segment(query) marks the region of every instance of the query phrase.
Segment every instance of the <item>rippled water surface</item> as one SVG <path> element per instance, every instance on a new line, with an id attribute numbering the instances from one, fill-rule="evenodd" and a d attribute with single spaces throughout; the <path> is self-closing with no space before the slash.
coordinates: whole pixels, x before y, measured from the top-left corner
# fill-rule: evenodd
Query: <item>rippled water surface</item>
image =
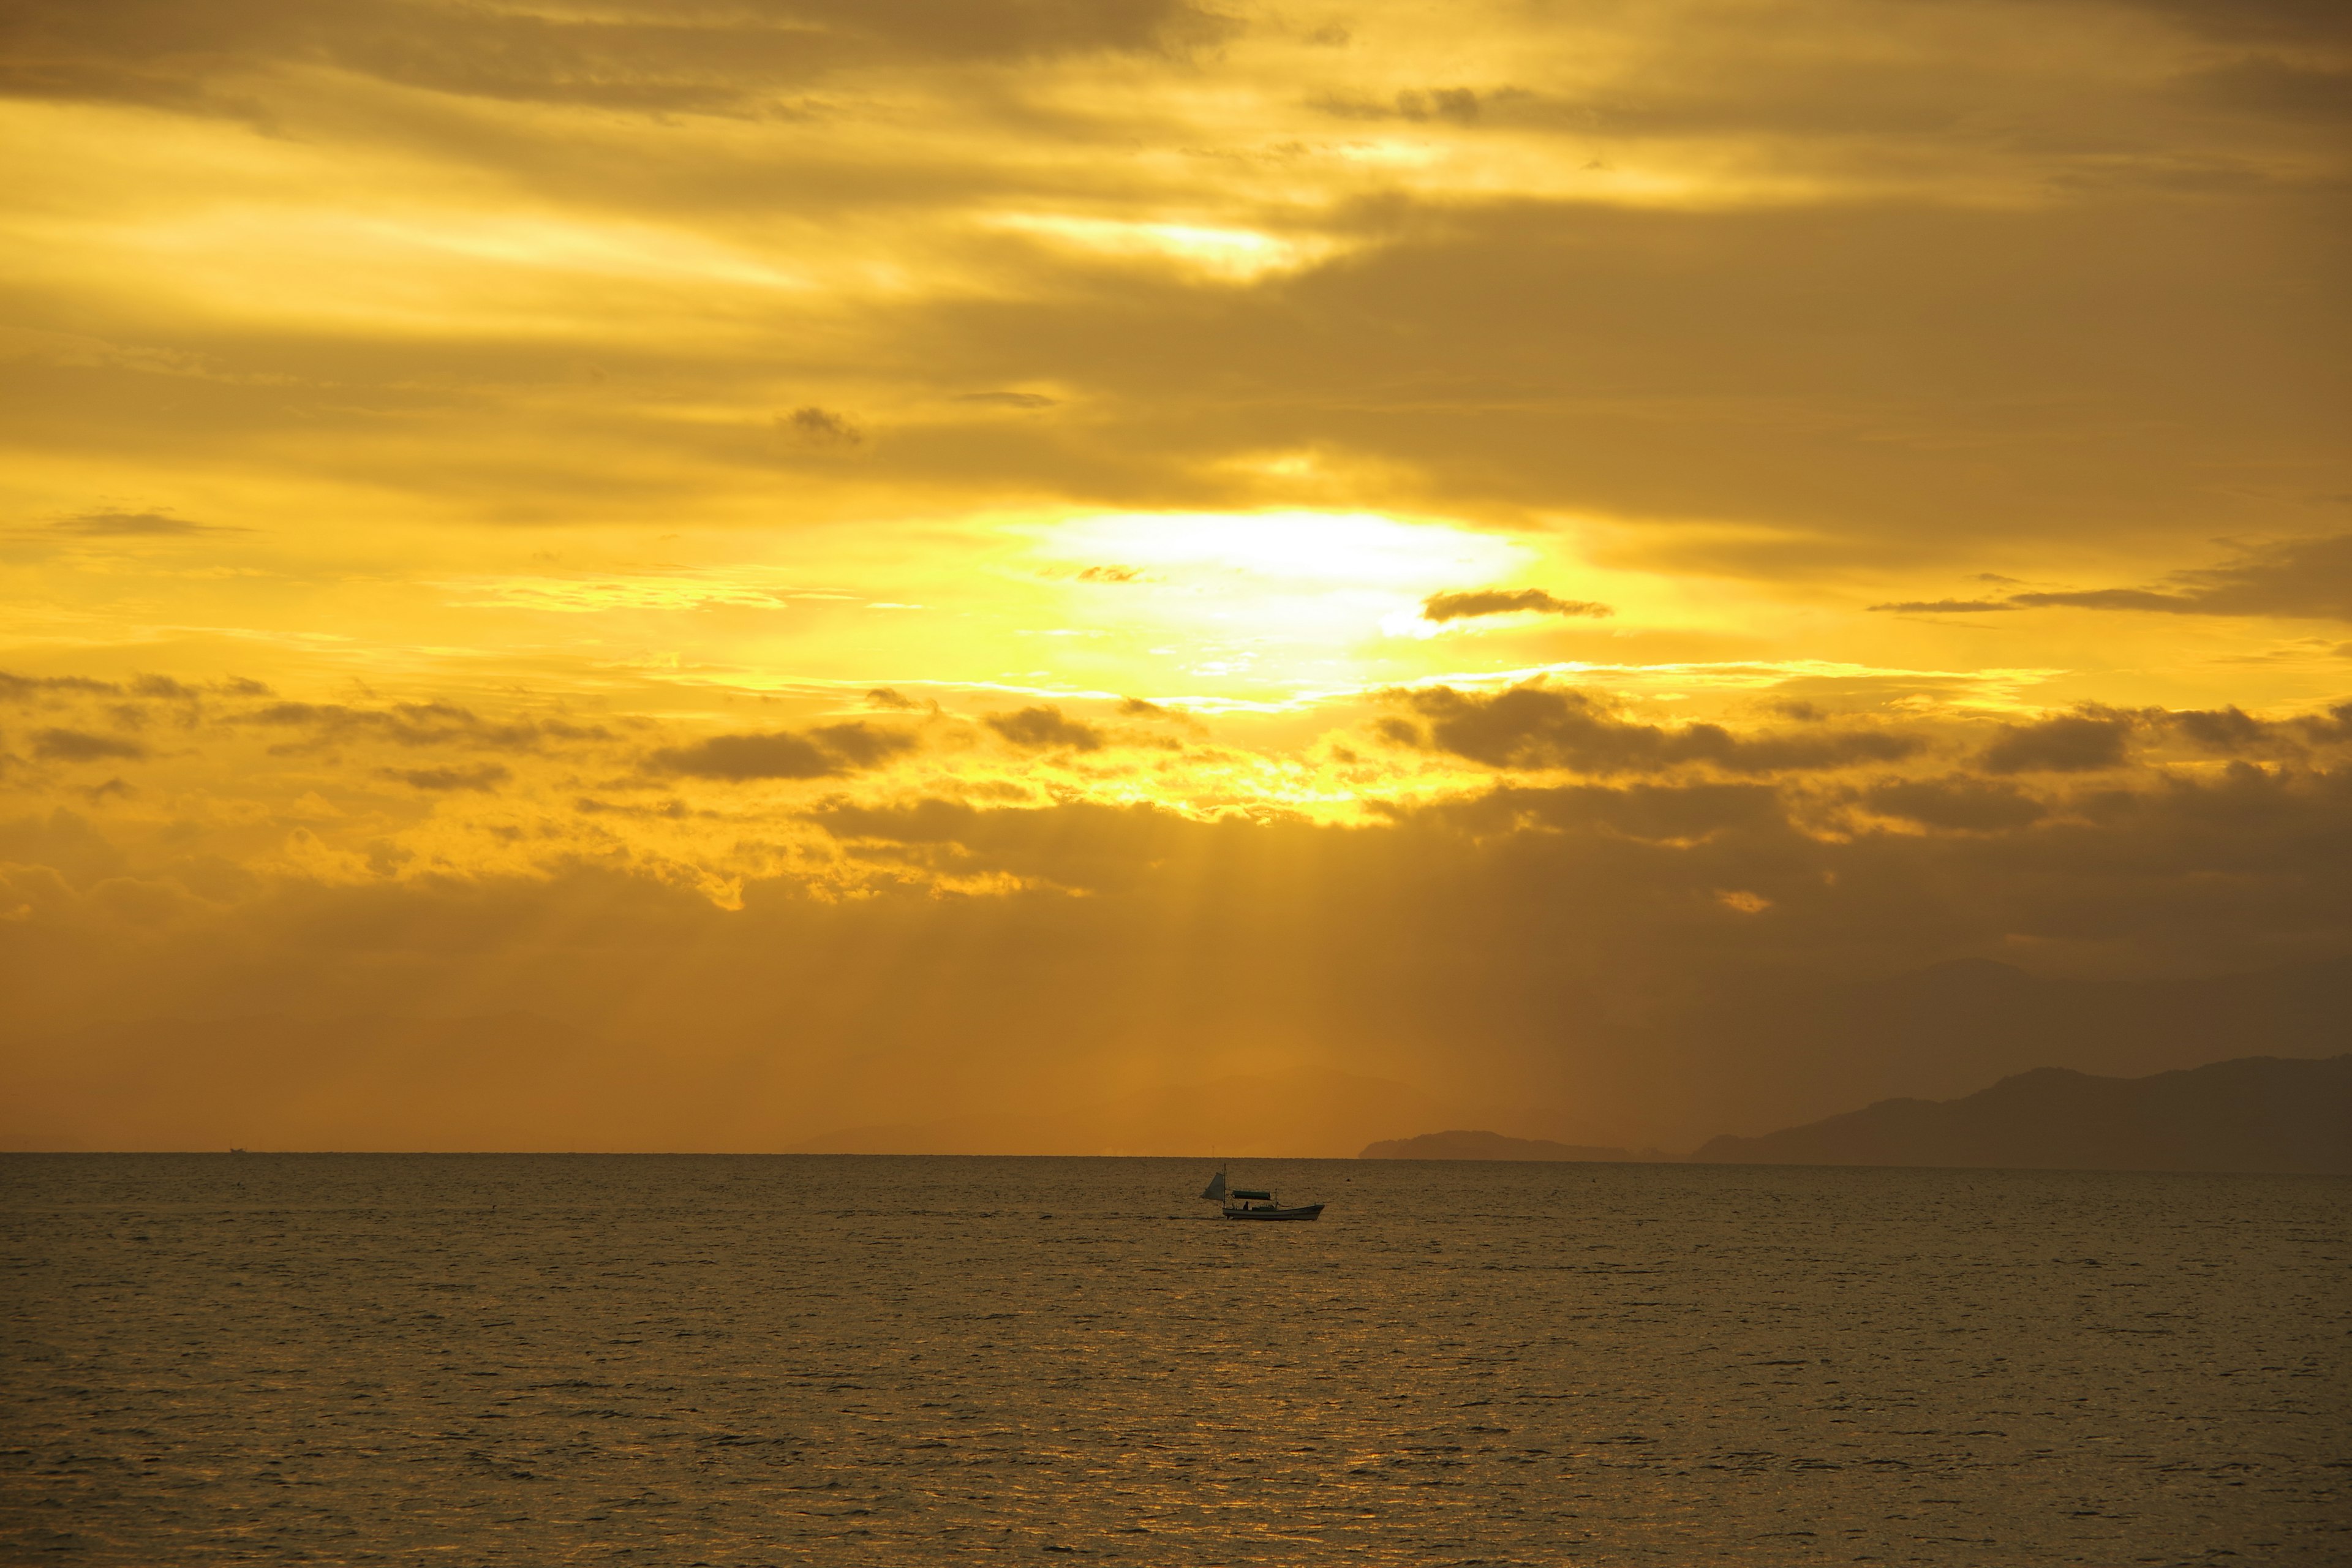
<path id="1" fill-rule="evenodd" d="M 1234 1174 L 1331 1205 L 1318 1225 L 1223 1224 L 1193 1198 L 1211 1169 L 1201 1161 L 221 1155 L 0 1158 L 6 1258 L 0 1523 L 17 1559 L 72 1563 L 922 1563 L 1002 1552 L 1150 1563 L 2342 1563 L 2352 1561 L 2349 1183 L 2326 1179 L 1702 1167 L 1299 1163 L 1237 1165 Z"/>

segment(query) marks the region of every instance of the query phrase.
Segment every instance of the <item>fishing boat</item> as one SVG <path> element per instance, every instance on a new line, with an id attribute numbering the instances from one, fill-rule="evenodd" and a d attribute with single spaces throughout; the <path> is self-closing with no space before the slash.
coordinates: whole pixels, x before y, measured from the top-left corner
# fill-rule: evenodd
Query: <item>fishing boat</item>
<path id="1" fill-rule="evenodd" d="M 1201 1194 L 1202 1200 L 1220 1203 L 1222 1217 L 1230 1220 L 1312 1221 L 1318 1218 L 1326 1205 L 1322 1204 L 1286 1206 L 1281 1205 L 1271 1191 L 1226 1187 L 1226 1172 L 1221 1169 Z"/>

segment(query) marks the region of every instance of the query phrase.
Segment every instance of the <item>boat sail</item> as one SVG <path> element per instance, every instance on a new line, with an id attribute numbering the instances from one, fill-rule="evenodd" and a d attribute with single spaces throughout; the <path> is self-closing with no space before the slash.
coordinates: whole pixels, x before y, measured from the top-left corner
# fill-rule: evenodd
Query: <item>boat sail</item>
<path id="1" fill-rule="evenodd" d="M 1220 1203 L 1222 1217 L 1231 1220 L 1268 1220 L 1309 1221 L 1317 1219 L 1326 1205 L 1321 1204 L 1283 1206 L 1269 1190 L 1227 1189 L 1225 1170 L 1219 1169 L 1201 1195 L 1202 1200 Z"/>

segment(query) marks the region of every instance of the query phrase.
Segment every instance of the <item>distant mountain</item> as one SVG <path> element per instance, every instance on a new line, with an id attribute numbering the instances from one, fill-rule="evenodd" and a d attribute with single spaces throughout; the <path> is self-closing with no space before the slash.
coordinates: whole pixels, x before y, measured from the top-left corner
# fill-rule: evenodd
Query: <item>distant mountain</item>
<path id="1" fill-rule="evenodd" d="M 2352 957 L 2222 974 L 2095 979 L 2035 974 L 1990 959 L 1959 960 L 1895 974 L 1831 985 L 1805 973 L 1769 969 L 1721 987 L 1697 987 L 1681 1003 L 1664 996 L 1657 1017 L 1581 1065 L 1578 1099 L 1595 1104 L 1640 1100 L 1673 1110 L 1652 1136 L 1688 1148 L 1718 1132 L 1764 1134 L 1892 1097 L 1947 1100 L 2048 1066 L 2124 1079 L 2194 1068 L 2231 1056 L 2326 1057 L 2352 1047 L 2346 999 L 2352 998 Z"/>
<path id="2" fill-rule="evenodd" d="M 1376 1142 L 1365 1147 L 1357 1157 L 1366 1159 L 1466 1160 L 1560 1162 L 1626 1162 L 1642 1158 L 1622 1148 L 1573 1145 L 1546 1140 L 1515 1138 L 1484 1131 L 1449 1131 L 1404 1139 Z"/>
<path id="3" fill-rule="evenodd" d="M 1851 1113 L 1754 1138 L 1717 1137 L 1691 1157 L 1696 1162 L 2352 1174 L 2352 1054 L 2319 1059 L 2249 1058 L 2137 1079 L 2103 1078 L 2061 1068 L 2042 1068 L 2005 1079 L 1990 1089 L 1957 1100 L 1887 1100 Z"/>

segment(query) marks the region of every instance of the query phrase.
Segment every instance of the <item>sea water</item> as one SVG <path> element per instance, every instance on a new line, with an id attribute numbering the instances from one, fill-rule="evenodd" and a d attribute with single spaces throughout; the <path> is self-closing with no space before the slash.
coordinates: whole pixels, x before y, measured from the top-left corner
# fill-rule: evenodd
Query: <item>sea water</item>
<path id="1" fill-rule="evenodd" d="M 2324 1178 L 1628 1165 L 1246 1162 L 1233 1179 L 1329 1206 L 1318 1224 L 1227 1224 L 1194 1197 L 1215 1167 L 1203 1161 L 814 1157 L 229 1155 L 5 1157 L 0 1524 L 14 1561 L 104 1563 L 885 1563 L 1059 1556 L 1131 1563 L 2338 1563 L 2352 1561 L 2351 1182 Z"/>

